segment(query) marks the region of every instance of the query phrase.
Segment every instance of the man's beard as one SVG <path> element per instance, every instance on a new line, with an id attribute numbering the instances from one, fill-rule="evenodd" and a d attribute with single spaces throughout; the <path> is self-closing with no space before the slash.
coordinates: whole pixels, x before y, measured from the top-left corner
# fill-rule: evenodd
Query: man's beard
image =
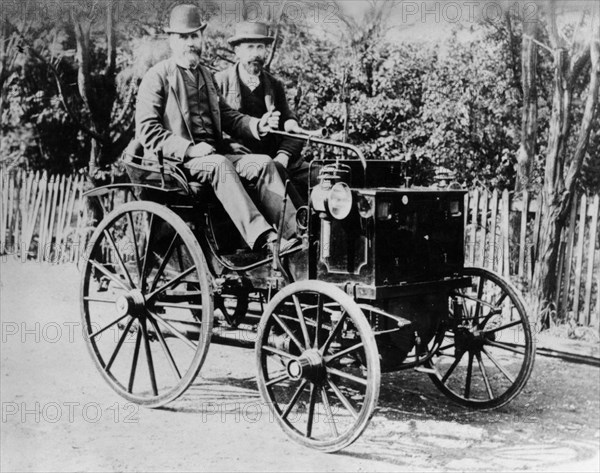
<path id="1" fill-rule="evenodd" d="M 243 63 L 244 67 L 249 74 L 254 75 L 258 75 L 263 69 L 265 60 L 261 58 L 256 58 L 256 59 Z"/>
<path id="2" fill-rule="evenodd" d="M 181 55 L 182 60 L 188 64 L 190 68 L 195 68 L 200 62 L 201 56 L 201 51 L 195 48 L 192 50 L 185 50 Z"/>

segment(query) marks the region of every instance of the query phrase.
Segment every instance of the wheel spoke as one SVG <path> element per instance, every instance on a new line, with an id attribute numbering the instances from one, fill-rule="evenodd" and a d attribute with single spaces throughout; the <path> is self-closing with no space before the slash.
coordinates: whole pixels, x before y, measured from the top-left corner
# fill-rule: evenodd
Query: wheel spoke
<path id="1" fill-rule="evenodd" d="M 495 307 L 499 308 L 508 295 L 508 292 L 503 292 L 498 301 L 495 302 Z"/>
<path id="2" fill-rule="evenodd" d="M 133 387 L 137 366 L 137 362 L 139 354 L 139 351 L 141 343 L 141 336 L 142 336 L 140 328 L 138 327 L 135 346 L 134 351 L 130 373 L 128 389 L 128 393 L 132 393 Z"/>
<path id="3" fill-rule="evenodd" d="M 115 304 L 116 300 L 113 300 L 98 298 L 88 296 L 84 296 L 86 297 L 83 297 L 83 300 L 90 302 L 106 303 L 111 304 Z"/>
<path id="4" fill-rule="evenodd" d="M 94 338 L 102 333 L 106 330 L 125 318 L 130 314 L 124 314 L 124 315 L 120 317 L 109 323 L 109 324 L 90 335 L 89 334 L 89 338 Z"/>
<path id="5" fill-rule="evenodd" d="M 154 223 L 154 215 L 153 212 L 150 216 L 150 220 L 146 237 L 146 244 L 142 269 L 142 279 L 140 283 L 140 288 L 143 293 L 147 292 L 146 291 L 146 274 L 149 269 L 148 265 L 148 261 L 150 252 L 152 230 Z"/>
<path id="6" fill-rule="evenodd" d="M 327 381 L 330 387 L 338 398 L 355 419 L 358 419 L 359 415 L 358 413 L 344 394 L 340 390 L 335 383 L 334 384 L 329 378 Z"/>
<path id="7" fill-rule="evenodd" d="M 317 309 L 316 320 L 315 327 L 316 325 L 315 333 L 315 337 L 314 341 L 313 348 L 318 349 L 319 345 L 319 335 L 321 327 L 322 322 L 323 304 L 321 293 L 318 293 Z"/>
<path id="8" fill-rule="evenodd" d="M 163 285 L 149 294 L 146 298 L 147 301 L 153 299 L 157 295 L 163 291 L 176 284 L 182 279 L 191 273 L 196 269 L 195 265 L 189 268 L 173 278 Z"/>
<path id="9" fill-rule="evenodd" d="M 344 310 L 344 312 L 331 332 L 323 345 L 319 350 L 321 354 L 324 354 L 333 340 L 340 332 L 347 317 L 348 317 L 348 313 Z"/>
<path id="10" fill-rule="evenodd" d="M 455 293 L 455 296 L 458 297 L 475 302 L 491 309 L 497 309 L 497 306 L 490 303 L 482 299 L 479 299 L 475 297 L 469 295 L 465 293 Z"/>
<path id="11" fill-rule="evenodd" d="M 271 353 L 277 355 L 290 359 L 295 360 L 297 360 L 298 357 L 286 352 L 273 347 L 267 345 L 263 345 L 262 348 L 263 350 Z"/>
<path id="12" fill-rule="evenodd" d="M 203 309 L 202 305 L 171 302 L 166 302 L 158 301 L 153 304 L 153 305 L 157 307 L 166 307 L 178 309 L 193 310 L 201 310 Z"/>
<path id="13" fill-rule="evenodd" d="M 495 315 L 501 314 L 502 312 L 501 308 L 496 308 L 495 310 L 491 310 L 478 325 L 478 329 L 483 329 L 489 320 Z"/>
<path id="14" fill-rule="evenodd" d="M 450 377 L 454 370 L 460 362 L 465 352 L 462 352 L 455 360 L 448 369 L 448 370 L 444 375 L 441 380 L 442 383 L 445 383 L 449 378 Z"/>
<path id="15" fill-rule="evenodd" d="M 482 358 L 480 353 L 478 352 L 476 356 L 478 363 L 486 389 L 488 393 L 489 398 L 491 401 L 494 397 L 493 391 L 488 378 Z"/>
<path id="16" fill-rule="evenodd" d="M 384 330 L 378 331 L 374 331 L 373 334 L 375 337 L 380 336 L 386 334 L 399 332 L 400 330 L 400 328 L 395 328 L 393 329 Z"/>
<path id="17" fill-rule="evenodd" d="M 178 239 L 179 235 L 176 233 L 171 242 L 165 254 L 160 266 L 155 275 L 151 286 L 149 292 L 154 291 L 159 280 L 166 267 L 174 249 L 176 240 Z"/>
<path id="18" fill-rule="evenodd" d="M 335 421 L 327 395 L 325 387 L 321 387 L 321 396 L 325 409 L 326 414 L 330 428 L 331 432 L 334 437 L 338 437 L 339 435 Z"/>
<path id="19" fill-rule="evenodd" d="M 488 345 L 505 350 L 509 351 L 516 354 L 522 355 L 526 354 L 524 352 L 519 350 L 508 344 L 503 343 L 486 339 L 484 344 Z"/>
<path id="20" fill-rule="evenodd" d="M 287 379 L 289 379 L 289 375 L 286 371 L 285 373 L 281 375 L 276 378 L 271 379 L 270 381 L 266 382 L 266 386 L 271 386 L 279 383 Z"/>
<path id="21" fill-rule="evenodd" d="M 110 359 L 104 369 L 107 372 L 109 372 L 112 365 L 115 360 L 117 355 L 121 348 L 124 341 L 129 333 L 129 330 L 135 319 L 131 318 L 127 324 L 124 330 L 119 339 L 116 347 L 112 354 Z"/>
<path id="22" fill-rule="evenodd" d="M 312 435 L 312 430 L 314 418 L 314 412 L 316 400 L 316 385 L 313 383 L 311 383 L 311 387 L 309 405 L 308 415 L 307 422 L 306 435 L 309 439 Z"/>
<path id="23" fill-rule="evenodd" d="M 156 397 L 158 394 L 157 387 L 153 361 L 147 329 L 146 322 L 144 318 L 140 323 L 142 334 L 144 340 L 144 344 L 149 374 L 153 393 Z"/>
<path id="24" fill-rule="evenodd" d="M 473 355 L 470 351 L 469 354 L 468 359 L 467 372 L 465 386 L 464 397 L 468 399 L 470 396 L 471 383 L 472 375 L 473 359 Z"/>
<path id="25" fill-rule="evenodd" d="M 277 314 L 273 314 L 273 318 L 288 335 L 291 339 L 301 351 L 304 351 L 304 348 L 300 342 L 289 328 Z"/>
<path id="26" fill-rule="evenodd" d="M 304 345 L 305 349 L 310 348 L 310 339 L 303 312 L 297 295 L 293 295 L 292 297 L 301 329 L 304 339 Z"/>
<path id="27" fill-rule="evenodd" d="M 157 322 L 166 327 L 170 331 L 177 337 L 193 350 L 196 351 L 198 347 L 191 341 L 182 333 L 178 330 L 170 323 L 165 320 L 156 313 L 150 312 L 150 314 Z"/>
<path id="28" fill-rule="evenodd" d="M 344 356 L 364 346 L 364 345 L 363 341 L 359 343 L 354 345 L 333 355 L 324 358 L 325 364 L 329 363 L 334 360 Z"/>
<path id="29" fill-rule="evenodd" d="M 94 260 L 89 259 L 88 262 L 101 272 L 116 284 L 126 291 L 130 291 L 132 287 L 128 287 L 125 283 L 118 278 L 116 274 L 109 271 L 102 265 Z"/>
<path id="30" fill-rule="evenodd" d="M 157 322 L 150 316 L 148 318 L 153 328 L 157 334 L 157 336 L 165 354 L 171 368 L 174 374 L 177 379 L 181 379 L 182 377 L 173 357 L 164 337 L 158 326 Z"/>
<path id="31" fill-rule="evenodd" d="M 105 229 L 104 232 L 115 253 L 117 260 L 131 287 L 134 288 L 136 287 L 132 279 L 130 274 L 125 265 L 119 250 L 115 242 L 113 237 L 110 233 L 108 229 Z"/>
<path id="32" fill-rule="evenodd" d="M 495 359 L 486 349 L 485 347 L 482 347 L 482 351 L 498 369 L 505 377 L 505 378 L 514 385 L 515 381 L 512 377 Z"/>
<path id="33" fill-rule="evenodd" d="M 483 294 L 484 279 L 480 278 L 478 283 L 477 296 L 477 301 L 475 309 L 475 314 L 474 316 L 475 324 L 476 326 L 478 320 L 481 309 L 482 294 Z"/>
<path id="34" fill-rule="evenodd" d="M 438 348 L 438 350 L 436 351 L 440 352 L 444 350 L 446 350 L 455 346 L 455 343 L 451 343 L 451 344 Z"/>
<path id="35" fill-rule="evenodd" d="M 350 380 L 363 385 L 367 386 L 367 379 L 359 377 L 356 376 L 331 367 L 326 367 L 326 370 L 330 373 L 337 376 Z"/>
<path id="36" fill-rule="evenodd" d="M 130 228 L 133 242 L 134 246 L 134 253 L 136 261 L 136 266 L 138 274 L 139 279 L 137 283 L 141 285 L 142 279 L 142 269 L 138 246 L 137 242 L 132 214 L 132 212 L 128 212 L 127 215 Z"/>
<path id="37" fill-rule="evenodd" d="M 308 381 L 308 380 L 304 379 L 300 384 L 296 390 L 282 414 L 282 419 L 286 419 L 294 405 L 295 405 Z"/>
<path id="38" fill-rule="evenodd" d="M 505 329 L 510 328 L 517 325 L 521 325 L 522 324 L 522 320 L 517 320 L 515 321 L 510 323 L 506 325 L 494 328 L 493 329 L 484 331 L 485 334 L 491 334 Z"/>

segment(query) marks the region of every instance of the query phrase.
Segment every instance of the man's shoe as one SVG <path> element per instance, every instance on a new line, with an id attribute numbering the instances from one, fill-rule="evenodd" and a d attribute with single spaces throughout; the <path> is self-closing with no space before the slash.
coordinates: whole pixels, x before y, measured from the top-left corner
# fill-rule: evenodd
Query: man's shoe
<path id="1" fill-rule="evenodd" d="M 281 239 L 280 248 L 280 253 L 284 253 L 288 251 L 293 249 L 298 246 L 302 243 L 301 239 L 297 237 L 294 237 L 288 240 L 283 238 Z"/>
<path id="2" fill-rule="evenodd" d="M 301 239 L 294 237 L 288 240 L 284 238 L 281 239 L 279 250 L 279 254 L 282 254 L 291 250 L 297 247 L 301 244 Z M 272 256 L 275 252 L 275 247 L 277 239 L 276 237 L 271 239 L 265 243 L 263 251 L 266 253 L 267 257 Z"/>

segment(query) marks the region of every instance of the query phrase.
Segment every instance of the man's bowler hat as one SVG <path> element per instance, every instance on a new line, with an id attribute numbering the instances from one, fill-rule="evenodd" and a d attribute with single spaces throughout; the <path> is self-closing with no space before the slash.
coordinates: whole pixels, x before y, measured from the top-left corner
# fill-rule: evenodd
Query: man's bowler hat
<path id="1" fill-rule="evenodd" d="M 269 36 L 269 28 L 265 23 L 257 22 L 241 22 L 236 25 L 235 35 L 229 38 L 228 41 L 231 46 L 234 46 L 243 42 L 262 42 L 266 44 L 271 44 L 274 40 L 273 36 Z"/>
<path id="2" fill-rule="evenodd" d="M 169 27 L 165 28 L 165 33 L 189 34 L 199 30 L 203 31 L 208 24 L 202 21 L 199 8 L 194 5 L 188 4 L 176 5 L 171 11 L 169 23 Z"/>

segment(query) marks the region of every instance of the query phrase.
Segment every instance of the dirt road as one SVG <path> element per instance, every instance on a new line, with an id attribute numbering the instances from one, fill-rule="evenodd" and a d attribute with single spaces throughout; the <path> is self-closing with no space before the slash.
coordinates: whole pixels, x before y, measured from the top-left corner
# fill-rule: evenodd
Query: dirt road
<path id="1" fill-rule="evenodd" d="M 514 402 L 494 412 L 473 412 L 455 405 L 441 395 L 425 375 L 411 371 L 384 376 L 378 409 L 368 429 L 357 442 L 340 454 L 321 454 L 296 445 L 284 435 L 261 402 L 254 379 L 254 359 L 252 351 L 213 345 L 200 377 L 186 394 L 163 410 L 142 409 L 119 398 L 102 380 L 86 351 L 79 321 L 78 290 L 79 273 L 75 267 L 19 262 L 10 256 L 0 261 L 0 316 L 2 327 L 0 392 L 2 407 L 0 470 L 5 471 L 312 471 L 462 471 L 469 470 L 598 471 L 600 467 L 600 369 L 538 357 L 530 383 Z"/>

